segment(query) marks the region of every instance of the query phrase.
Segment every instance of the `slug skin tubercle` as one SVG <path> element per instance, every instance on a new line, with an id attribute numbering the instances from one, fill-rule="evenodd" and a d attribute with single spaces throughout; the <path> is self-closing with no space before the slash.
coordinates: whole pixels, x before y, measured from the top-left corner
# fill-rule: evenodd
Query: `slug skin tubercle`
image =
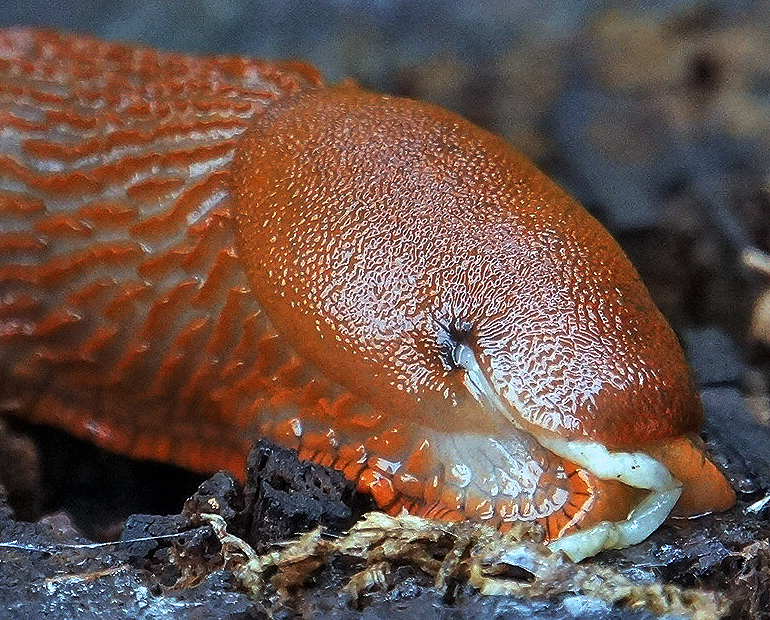
<path id="1" fill-rule="evenodd" d="M 53 33 L 14 29 L 0 34 L 0 317 L 0 411 L 64 428 L 117 451 L 207 471 L 241 468 L 250 443 L 260 435 L 299 451 L 300 457 L 342 470 L 386 510 L 452 519 L 474 518 L 503 527 L 518 519 L 543 523 L 552 546 L 575 559 L 642 541 L 670 514 L 694 515 L 731 507 L 735 495 L 698 443 L 703 414 L 678 342 L 619 246 L 595 219 L 504 141 L 433 105 L 364 92 L 350 83 L 327 88 L 311 68 L 230 58 L 195 58 Z"/>

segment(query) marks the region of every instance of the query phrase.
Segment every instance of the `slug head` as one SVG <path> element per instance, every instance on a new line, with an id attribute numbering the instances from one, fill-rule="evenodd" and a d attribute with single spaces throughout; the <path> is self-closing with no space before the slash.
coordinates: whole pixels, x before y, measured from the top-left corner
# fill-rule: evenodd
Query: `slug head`
<path id="1" fill-rule="evenodd" d="M 577 203 L 502 140 L 444 110 L 423 103 L 382 96 L 347 86 L 314 91 L 277 103 L 253 123 L 235 157 L 232 177 L 240 253 L 245 261 L 251 285 L 272 320 L 302 354 L 331 377 L 382 410 L 450 430 L 454 425 L 483 424 L 485 414 L 472 408 L 457 350 L 471 351 L 485 379 L 516 425 L 569 437 L 589 437 L 611 447 L 632 446 L 699 430 L 702 413 L 677 340 L 649 297 L 635 270 L 606 230 Z"/>

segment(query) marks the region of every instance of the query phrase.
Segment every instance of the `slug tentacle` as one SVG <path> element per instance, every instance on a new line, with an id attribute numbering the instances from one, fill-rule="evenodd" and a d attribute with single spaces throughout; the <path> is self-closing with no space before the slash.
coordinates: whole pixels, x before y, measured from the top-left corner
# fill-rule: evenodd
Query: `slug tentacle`
<path id="1" fill-rule="evenodd" d="M 263 436 L 344 473 L 390 512 L 408 511 L 448 519 L 474 518 L 505 527 L 516 519 L 541 522 L 557 548 L 576 558 L 642 539 L 672 511 L 691 515 L 732 505 L 734 494 L 696 441 L 703 415 L 678 343 L 624 254 L 600 224 L 508 144 L 449 112 L 421 103 L 364 92 L 351 84 L 327 88 L 313 69 L 300 63 L 273 65 L 238 57 L 196 58 L 48 32 L 18 29 L 0 32 L 0 411 L 64 428 L 114 450 L 209 472 L 227 466 L 240 473 L 251 441 Z"/>

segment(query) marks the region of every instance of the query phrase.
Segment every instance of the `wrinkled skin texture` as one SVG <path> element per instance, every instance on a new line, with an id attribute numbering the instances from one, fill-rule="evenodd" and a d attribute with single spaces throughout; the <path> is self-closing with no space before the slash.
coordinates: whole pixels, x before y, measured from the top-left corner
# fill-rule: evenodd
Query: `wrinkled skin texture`
<path id="1" fill-rule="evenodd" d="M 468 331 L 465 337 L 480 354 L 494 387 L 531 424 L 574 437 L 589 436 L 616 448 L 694 431 L 701 426 L 701 410 L 675 336 L 653 304 L 640 279 L 610 235 L 574 201 L 501 140 L 436 107 L 346 89 L 301 97 L 272 108 L 246 137 L 234 166 L 241 253 L 249 266 L 252 286 L 285 332 L 326 372 L 363 392 L 381 407 L 417 412 L 417 398 L 463 400 L 466 390 L 446 367 L 446 344 L 453 331 Z M 371 377 L 380 374 L 375 390 Z"/>

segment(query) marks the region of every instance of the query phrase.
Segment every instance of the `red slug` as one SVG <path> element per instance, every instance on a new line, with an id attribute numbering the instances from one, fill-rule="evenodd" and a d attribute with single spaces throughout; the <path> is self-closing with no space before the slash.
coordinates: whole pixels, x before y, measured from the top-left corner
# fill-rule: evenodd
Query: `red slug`
<path id="1" fill-rule="evenodd" d="M 552 545 L 576 559 L 643 540 L 673 511 L 686 516 L 730 507 L 734 492 L 699 447 L 702 410 L 676 339 L 616 242 L 587 212 L 505 142 L 436 106 L 368 93 L 350 84 L 327 87 L 311 67 L 230 57 L 198 58 L 49 32 L 18 29 L 0 32 L 0 407 L 3 412 L 63 428 L 112 450 L 208 472 L 224 467 L 240 472 L 251 442 L 261 435 L 343 473 L 387 509 L 450 519 L 473 518 L 504 527 L 517 519 L 543 523 Z"/>

